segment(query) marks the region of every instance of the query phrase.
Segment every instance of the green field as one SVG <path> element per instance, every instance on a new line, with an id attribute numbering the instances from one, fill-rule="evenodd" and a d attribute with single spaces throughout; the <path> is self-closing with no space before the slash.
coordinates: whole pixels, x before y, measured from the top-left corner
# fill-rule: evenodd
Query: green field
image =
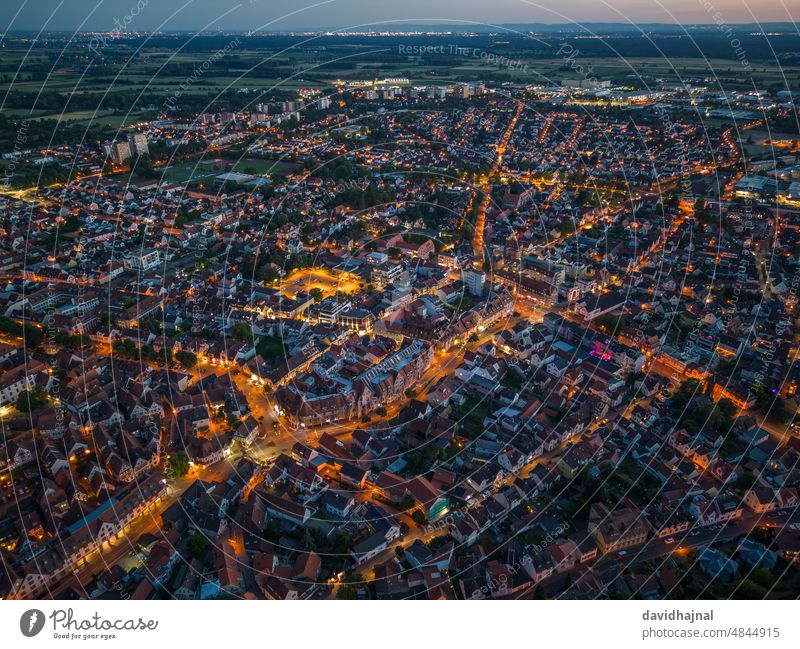
<path id="1" fill-rule="evenodd" d="M 525 83 L 559 83 L 565 79 L 581 78 L 576 68 L 591 69 L 593 77 L 631 83 L 693 77 L 706 77 L 711 85 L 720 77 L 732 84 L 746 83 L 751 75 L 756 84 L 777 84 L 785 87 L 800 86 L 800 67 L 796 55 L 783 57 L 779 65 L 767 52 L 749 51 L 751 72 L 744 76 L 739 60 L 717 56 L 591 56 L 589 46 L 575 45 L 576 56 L 567 64 L 562 56 L 554 56 L 556 46 L 523 39 L 512 40 L 499 47 L 491 39 L 463 40 L 467 50 L 463 55 L 424 56 L 412 58 L 396 56 L 397 45 L 373 46 L 363 43 L 330 44 L 322 51 L 309 47 L 258 47 L 244 37 L 225 57 L 200 74 L 195 73 L 230 39 L 219 37 L 202 50 L 178 40 L 173 50 L 159 45 L 137 51 L 129 46 L 121 49 L 121 59 L 97 71 L 79 63 L 69 66 L 52 65 L 64 53 L 56 45 L 31 52 L 27 43 L 4 43 L 2 65 L 7 72 L 0 82 L 0 92 L 38 93 L 42 90 L 70 95 L 76 93 L 111 94 L 130 92 L 168 95 L 184 85 L 180 92 L 187 95 L 215 94 L 227 89 L 252 91 L 279 90 L 291 93 L 302 87 L 327 87 L 336 78 L 380 78 L 386 76 L 404 76 L 420 84 L 482 78 L 493 78 Z M 499 57 L 502 62 L 475 55 L 475 51 Z M 251 98 L 251 93 L 243 93 L 243 104 Z"/>
<path id="2" fill-rule="evenodd" d="M 285 163 L 278 161 L 255 159 L 244 159 L 234 164 L 232 170 L 241 173 L 249 173 L 257 175 L 280 174 L 289 172 L 295 169 L 296 165 L 289 163 Z"/>
<path id="3" fill-rule="evenodd" d="M 222 172 L 211 167 L 211 165 L 202 163 L 192 163 L 173 165 L 163 168 L 157 168 L 156 171 L 162 176 L 165 181 L 184 183 L 190 181 L 198 181 L 211 178 Z"/>

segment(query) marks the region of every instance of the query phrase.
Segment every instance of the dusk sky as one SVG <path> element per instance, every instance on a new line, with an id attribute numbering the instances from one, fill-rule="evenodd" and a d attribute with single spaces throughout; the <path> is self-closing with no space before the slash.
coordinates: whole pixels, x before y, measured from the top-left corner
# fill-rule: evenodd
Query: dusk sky
<path id="1" fill-rule="evenodd" d="M 494 24 L 509 23 L 622 22 L 711 23 L 717 11 L 725 24 L 795 20 L 799 18 L 796 4 L 787 0 L 563 0 L 402 0 L 320 0 L 124 0 L 3 0 L 0 4 L 0 21 L 3 29 L 114 30 L 115 20 L 132 30 L 177 29 L 196 30 L 205 28 L 281 30 L 311 28 L 336 28 L 421 21 L 436 23 L 457 21 Z"/>

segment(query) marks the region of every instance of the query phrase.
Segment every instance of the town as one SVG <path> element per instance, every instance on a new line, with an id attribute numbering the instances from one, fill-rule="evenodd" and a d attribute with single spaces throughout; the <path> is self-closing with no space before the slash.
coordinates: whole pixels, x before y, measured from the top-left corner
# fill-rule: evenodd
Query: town
<path id="1" fill-rule="evenodd" d="M 40 142 L 36 121 L 2 117 L 10 130 L 0 167 L 0 599 L 544 599 L 795 598 L 800 586 L 800 426 L 797 415 L 800 262 L 800 140 L 796 94 L 772 85 L 724 91 L 702 74 L 638 85 L 616 75 L 516 81 L 490 76 L 440 81 L 362 71 L 267 91 L 236 92 L 225 106 L 198 107 L 190 94 L 206 83 L 200 66 L 171 92 L 116 128 L 63 127 L 56 142 Z M 417 65 L 444 55 L 527 73 L 536 63 L 402 36 L 394 54 Z M 247 35 L 225 35 L 213 65 L 243 53 Z M 95 39 L 103 57 L 117 46 Z"/>

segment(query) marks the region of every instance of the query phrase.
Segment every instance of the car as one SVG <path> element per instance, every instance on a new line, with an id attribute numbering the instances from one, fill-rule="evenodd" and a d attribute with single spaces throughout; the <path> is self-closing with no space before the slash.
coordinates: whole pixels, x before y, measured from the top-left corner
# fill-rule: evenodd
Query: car
<path id="1" fill-rule="evenodd" d="M 666 545 L 674 544 L 675 540 L 673 537 L 669 537 L 664 541 Z"/>
<path id="2" fill-rule="evenodd" d="M 619 557 L 623 557 L 627 555 L 627 551 L 626 550 L 622 550 L 617 553 L 618 558 Z"/>
<path id="3" fill-rule="evenodd" d="M 690 532 L 690 536 L 696 536 L 700 534 L 700 530 L 696 529 L 694 529 Z"/>

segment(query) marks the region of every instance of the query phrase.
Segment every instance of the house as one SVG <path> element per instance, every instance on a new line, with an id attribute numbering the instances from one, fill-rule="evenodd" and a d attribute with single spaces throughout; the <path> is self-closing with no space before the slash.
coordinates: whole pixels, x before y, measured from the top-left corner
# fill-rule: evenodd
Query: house
<path id="1" fill-rule="evenodd" d="M 588 525 L 588 530 L 594 537 L 601 552 L 606 553 L 616 551 L 642 543 L 646 541 L 649 528 L 647 521 L 639 510 L 630 499 L 625 498 L 612 511 L 604 503 L 595 503 L 591 506 Z"/>
<path id="2" fill-rule="evenodd" d="M 773 489 L 765 487 L 754 487 L 745 493 L 743 500 L 747 507 L 757 514 L 761 514 L 779 508 L 780 504 L 777 493 Z"/>
<path id="3" fill-rule="evenodd" d="M 37 361 L 32 361 L 31 363 L 20 365 L 10 370 L 7 370 L 0 373 L 0 406 L 16 402 L 20 394 L 26 390 L 31 390 L 35 387 L 37 372 L 45 368 L 43 364 Z"/>
<path id="4" fill-rule="evenodd" d="M 351 492 L 329 489 L 323 495 L 320 502 L 325 511 L 341 518 L 346 518 L 354 507 L 355 501 L 353 494 Z"/>
<path id="5" fill-rule="evenodd" d="M 404 498 L 406 491 L 407 480 L 395 474 L 388 471 L 382 471 L 375 480 L 374 487 L 377 492 L 389 501 L 396 503 L 400 503 Z"/>
<path id="6" fill-rule="evenodd" d="M 765 547 L 761 544 L 748 538 L 745 538 L 740 541 L 737 551 L 743 562 L 753 569 L 762 568 L 773 569 L 778 559 L 778 553 Z"/>
<path id="7" fill-rule="evenodd" d="M 430 550 L 421 540 L 417 539 L 410 546 L 405 549 L 404 555 L 407 561 L 415 568 L 420 568 L 430 564 L 433 558 L 433 554 Z"/>
<path id="8" fill-rule="evenodd" d="M 410 481 L 407 486 L 407 491 L 414 499 L 428 517 L 429 520 L 435 520 L 443 515 L 448 511 L 449 503 L 449 499 L 441 494 L 433 485 L 430 481 L 421 476 L 417 476 Z"/>
<path id="9" fill-rule="evenodd" d="M 575 305 L 576 311 L 588 321 L 594 320 L 602 316 L 621 309 L 625 306 L 627 299 L 624 293 L 617 291 L 596 295 L 589 295 Z"/>
<path id="10" fill-rule="evenodd" d="M 711 498 L 704 494 L 696 496 L 692 501 L 688 508 L 689 513 L 693 516 L 698 525 L 707 525 L 734 520 L 740 518 L 743 512 L 741 501 L 733 492 L 724 491 Z"/>
<path id="11" fill-rule="evenodd" d="M 355 544 L 351 550 L 351 556 L 357 564 L 365 563 L 388 548 L 389 542 L 383 532 L 377 532 Z"/>
<path id="12" fill-rule="evenodd" d="M 706 546 L 700 546 L 698 549 L 698 562 L 702 570 L 713 579 L 724 582 L 730 581 L 736 577 L 738 570 L 738 563 L 725 555 Z"/>
<path id="13" fill-rule="evenodd" d="M 250 446 L 255 440 L 259 433 L 260 429 L 259 423 L 251 416 L 248 416 L 238 427 L 234 433 L 234 437 L 240 441 L 246 447 Z"/>
<path id="14" fill-rule="evenodd" d="M 374 571 L 375 578 L 374 582 L 377 599 L 397 600 L 406 598 L 409 593 L 409 587 L 407 581 L 402 576 L 402 568 L 399 564 L 396 559 L 393 558 L 385 562 L 376 565 Z"/>
<path id="15" fill-rule="evenodd" d="M 267 515 L 278 519 L 284 520 L 299 526 L 305 524 L 311 516 L 311 511 L 305 507 L 285 497 L 272 494 L 261 491 L 257 491 L 257 495 L 264 501 L 265 509 Z"/>
<path id="16" fill-rule="evenodd" d="M 202 576 L 202 563 L 196 558 L 191 560 L 190 564 L 181 564 L 176 577 L 172 590 L 172 594 L 176 599 L 187 600 L 196 599 Z"/>
<path id="17" fill-rule="evenodd" d="M 343 462 L 339 471 L 339 476 L 342 484 L 354 487 L 358 489 L 363 489 L 370 471 L 353 463 Z"/>

